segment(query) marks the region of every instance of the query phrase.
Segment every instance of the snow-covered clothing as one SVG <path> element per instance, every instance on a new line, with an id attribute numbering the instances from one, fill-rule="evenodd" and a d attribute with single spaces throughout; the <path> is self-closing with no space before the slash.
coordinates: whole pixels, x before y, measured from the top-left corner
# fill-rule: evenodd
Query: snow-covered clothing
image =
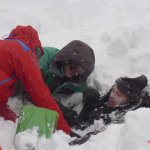
<path id="1" fill-rule="evenodd" d="M 15 87 L 16 82 L 19 78 L 21 80 L 26 90 L 29 94 L 33 100 L 36 105 L 36 106 L 45 108 L 53 110 L 58 112 L 59 114 L 59 119 L 57 129 L 58 130 L 60 129 L 69 134 L 71 131 L 66 121 L 63 117 L 61 110 L 59 109 L 57 104 L 51 95 L 49 90 L 43 81 L 41 71 L 38 65 L 38 62 L 35 56 L 34 49 L 36 46 L 40 47 L 43 52 L 43 49 L 39 40 L 37 31 L 30 26 L 17 26 L 16 28 L 12 30 L 9 37 L 4 40 L 0 40 L 0 102 L 4 102 L 13 94 Z M 2 115 L 2 117 L 4 117 L 5 118 L 6 117 Z"/>
<path id="2" fill-rule="evenodd" d="M 113 110 L 113 114 L 116 109 L 119 115 L 126 110 L 123 109 L 127 108 L 127 109 L 133 106 L 137 106 L 140 101 L 141 94 L 142 90 L 146 87 L 148 80 L 147 82 L 147 77 L 144 75 L 142 75 L 136 78 L 132 78 L 122 77 L 118 78 L 115 82 L 115 85 L 120 92 L 128 99 L 128 103 L 123 105 L 116 105 L 115 107 L 109 106 L 108 107 L 108 102 L 110 95 L 109 93 L 107 98 L 107 96 L 105 96 L 103 97 L 98 100 L 98 95 L 96 99 L 95 97 L 94 100 L 91 96 L 91 101 L 89 100 L 90 96 L 90 94 L 89 93 L 89 97 L 87 94 L 83 94 L 84 102 L 85 103 L 81 113 L 80 113 L 79 117 L 80 121 L 81 119 L 87 121 L 85 120 L 91 119 L 90 121 L 100 117 L 101 119 L 102 114 L 108 114 L 112 112 Z M 109 122 L 110 119 L 110 122 L 112 117 L 109 117 L 111 118 L 105 116 L 104 118 L 106 122 Z M 90 93 L 89 91 L 92 90 L 92 88 L 89 88 L 84 91 Z M 95 115 L 91 116 L 92 112 Z M 97 90 L 93 88 L 93 89 L 93 91 L 95 91 Z M 102 106 L 104 108 L 99 108 Z M 111 89 L 110 92 L 112 91 Z M 91 111 L 94 110 L 93 112 Z M 95 95 L 97 95 L 96 93 Z M 107 104 L 104 104 L 105 103 Z"/>
<path id="3" fill-rule="evenodd" d="M 150 104 L 148 100 L 149 96 L 148 92 L 145 92 L 145 95 L 141 97 L 138 103 L 134 104 L 129 103 L 121 106 L 117 106 L 113 108 L 107 106 L 109 97 L 112 89 L 110 89 L 110 91 L 105 94 L 105 95 L 101 97 L 97 106 L 97 108 L 96 108 L 92 111 L 88 117 L 88 121 L 84 122 L 85 123 L 81 125 L 86 125 L 80 129 L 82 129 L 82 130 L 89 126 L 90 125 L 94 123 L 94 120 L 98 120 L 102 119 L 104 124 L 104 126 L 98 130 L 91 132 L 87 133 L 86 135 L 79 139 L 73 140 L 75 141 L 70 142 L 70 145 L 82 144 L 88 140 L 92 135 L 95 135 L 103 131 L 107 128 L 108 125 L 113 124 L 119 124 L 124 123 L 124 118 L 125 114 L 129 111 L 132 111 L 137 109 L 141 107 L 146 107 L 150 108 Z M 85 112 L 83 115 L 87 114 L 86 113 L 86 110 Z M 80 119 L 79 124 L 81 121 Z"/>
<path id="4" fill-rule="evenodd" d="M 124 122 L 124 118 L 125 114 L 129 111 L 135 110 L 141 107 L 149 107 L 150 109 L 149 97 L 149 93 L 146 88 L 145 88 L 147 84 L 147 80 L 146 76 L 142 75 L 140 77 L 134 78 L 130 78 L 124 77 L 126 78 L 120 78 L 116 80 L 115 85 L 119 90 L 122 93 L 126 94 L 128 97 L 128 101 L 126 104 L 122 105 L 117 105 L 114 107 L 108 106 L 108 101 L 111 93 L 113 89 L 113 86 L 105 95 L 101 96 L 101 98 L 95 102 L 94 101 L 95 104 L 93 106 L 93 101 L 86 103 L 85 103 L 83 108 L 80 114 L 79 113 L 78 121 L 81 125 L 82 123 L 82 128 L 80 129 L 84 129 L 90 125 L 94 123 L 94 120 L 98 120 L 102 119 L 104 124 L 104 126 L 97 131 L 96 131 L 89 133 L 80 139 L 78 139 L 74 141 L 71 142 L 70 145 L 81 144 L 85 142 L 89 139 L 91 135 L 94 135 L 105 130 L 108 125 L 113 124 L 119 124 Z M 142 96 L 141 97 L 142 91 L 144 88 L 144 92 Z M 84 125 L 86 126 L 83 127 L 83 124 Z M 126 87 L 127 85 L 128 89 Z M 119 83 L 119 87 L 118 85 Z M 128 94 L 127 92 L 128 90 Z"/>
<path id="5" fill-rule="evenodd" d="M 110 95 L 111 91 L 110 89 L 110 92 L 109 92 L 99 100 L 103 101 L 99 103 L 99 107 L 101 104 L 102 106 L 98 108 L 96 108 L 91 112 L 89 117 L 88 120 L 91 124 L 94 123 L 94 120 L 98 120 L 102 118 L 104 122 L 104 124 L 117 123 L 117 124 L 119 123 L 123 123 L 124 121 L 124 116 L 128 111 L 135 110 L 138 108 L 143 107 L 150 107 L 150 103 L 148 101 L 148 93 L 146 92 L 144 96 L 142 96 L 138 102 L 133 104 L 132 103 L 128 103 L 124 105 L 117 105 L 117 106 L 113 108 L 114 107 L 109 107 L 108 104 L 108 99 Z M 105 102 L 105 104 L 103 105 L 104 101 Z"/>

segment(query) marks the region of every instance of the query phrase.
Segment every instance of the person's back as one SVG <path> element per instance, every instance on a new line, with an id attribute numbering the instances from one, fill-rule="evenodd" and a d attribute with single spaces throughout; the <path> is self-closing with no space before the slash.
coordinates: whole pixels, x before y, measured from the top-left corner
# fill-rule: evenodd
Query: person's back
<path id="1" fill-rule="evenodd" d="M 39 45 L 41 49 L 42 49 L 40 41 L 39 42 L 37 34 L 35 31 L 31 26 L 26 27 L 18 26 L 18 27 L 15 34 L 11 33 L 9 37 L 4 40 L 0 40 L 0 61 L 1 59 L 0 68 L 0 78 L 1 82 L 0 91 L 4 91 L 0 93 L 0 101 L 4 101 L 9 97 L 11 96 L 14 90 L 15 83 L 18 79 L 19 77 L 21 80 L 22 76 L 22 74 L 28 74 L 23 72 L 25 72 L 25 70 L 23 70 L 24 65 L 26 67 L 24 68 L 29 68 L 30 64 L 35 65 L 36 66 L 38 62 L 34 55 L 35 55 L 31 50 L 33 45 Z M 28 39 L 32 34 L 34 35 L 32 41 Z M 20 30 L 24 31 L 24 35 L 20 34 L 19 31 Z M 24 44 L 26 41 L 26 45 Z M 26 60 L 30 60 L 29 62 Z M 28 78 L 30 77 L 25 77 Z M 29 33 L 30 31 L 30 35 Z M 5 88 L 5 92 L 4 90 Z"/>
<path id="2" fill-rule="evenodd" d="M 72 132 L 64 119 L 61 111 L 51 95 L 49 90 L 43 81 L 41 71 L 39 67 L 38 66 L 38 62 L 35 55 L 37 54 L 39 56 L 38 50 L 39 52 L 39 47 L 43 55 L 43 49 L 39 40 L 38 37 L 37 31 L 30 26 L 22 27 L 24 26 L 18 26 L 13 30 L 12 30 L 9 37 L 4 40 L 0 40 L 0 94 L 0 102 L 1 112 L 6 110 L 3 110 L 8 107 L 6 104 L 8 100 L 7 100 L 13 93 L 15 86 L 16 81 L 19 79 L 21 80 L 26 90 L 29 94 L 33 100 L 36 105 L 36 106 L 45 108 L 53 110 L 58 112 L 59 114 L 59 119 L 57 129 L 61 129 L 68 134 Z M 8 119 L 5 113 L 1 113 L 6 120 L 11 120 L 15 121 L 16 118 L 11 119 L 11 115 Z M 6 106 L 4 109 L 3 108 L 3 106 Z"/>

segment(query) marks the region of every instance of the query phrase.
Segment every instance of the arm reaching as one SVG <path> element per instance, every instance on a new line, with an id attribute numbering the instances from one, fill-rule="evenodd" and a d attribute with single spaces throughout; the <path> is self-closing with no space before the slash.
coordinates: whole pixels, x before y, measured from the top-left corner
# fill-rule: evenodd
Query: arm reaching
<path id="1" fill-rule="evenodd" d="M 44 108 L 53 110 L 58 112 L 59 114 L 59 119 L 57 127 L 57 130 L 62 130 L 68 134 L 72 132 L 71 131 L 67 123 L 62 114 L 61 110 L 59 109 L 57 104 L 51 95 L 49 90 L 47 86 L 45 84 L 42 78 L 42 76 L 40 68 L 38 66 L 38 62 L 35 57 L 33 53 L 30 51 L 22 51 L 22 52 L 19 56 L 15 55 L 14 59 L 14 64 L 16 75 L 22 82 L 26 90 L 29 94 L 37 107 L 42 107 Z"/>

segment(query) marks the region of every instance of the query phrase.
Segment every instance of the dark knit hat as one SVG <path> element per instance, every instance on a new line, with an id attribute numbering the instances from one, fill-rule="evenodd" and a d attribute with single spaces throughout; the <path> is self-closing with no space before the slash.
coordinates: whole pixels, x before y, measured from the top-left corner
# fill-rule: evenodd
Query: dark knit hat
<path id="1" fill-rule="evenodd" d="M 147 77 L 144 75 L 142 75 L 136 78 L 121 77 L 119 78 L 115 81 L 115 85 L 117 86 L 118 90 L 128 98 L 129 102 L 137 102 L 140 98 L 142 90 L 146 87 L 148 80 L 147 82 Z"/>

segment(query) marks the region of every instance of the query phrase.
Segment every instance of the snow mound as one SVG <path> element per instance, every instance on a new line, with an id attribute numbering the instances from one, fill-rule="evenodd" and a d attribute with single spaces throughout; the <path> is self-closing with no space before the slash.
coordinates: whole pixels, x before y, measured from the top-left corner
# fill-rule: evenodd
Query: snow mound
<path id="1" fill-rule="evenodd" d="M 128 45 L 126 45 L 126 44 L 122 39 L 118 38 L 114 39 L 116 40 L 111 41 L 107 48 L 106 49 L 109 55 L 113 56 L 111 57 L 117 57 L 115 58 L 126 55 L 128 53 L 129 49 Z"/>
<path id="2" fill-rule="evenodd" d="M 141 108 L 135 111 L 132 111 L 128 112 L 125 116 L 125 123 L 122 129 L 121 130 L 121 135 L 117 144 L 117 150 L 134 150 L 132 149 L 139 150 L 148 150 L 150 149 L 150 145 L 148 141 L 150 140 L 150 129 L 149 131 L 150 123 L 150 118 L 149 120 L 150 113 L 150 109 L 148 108 Z"/>

